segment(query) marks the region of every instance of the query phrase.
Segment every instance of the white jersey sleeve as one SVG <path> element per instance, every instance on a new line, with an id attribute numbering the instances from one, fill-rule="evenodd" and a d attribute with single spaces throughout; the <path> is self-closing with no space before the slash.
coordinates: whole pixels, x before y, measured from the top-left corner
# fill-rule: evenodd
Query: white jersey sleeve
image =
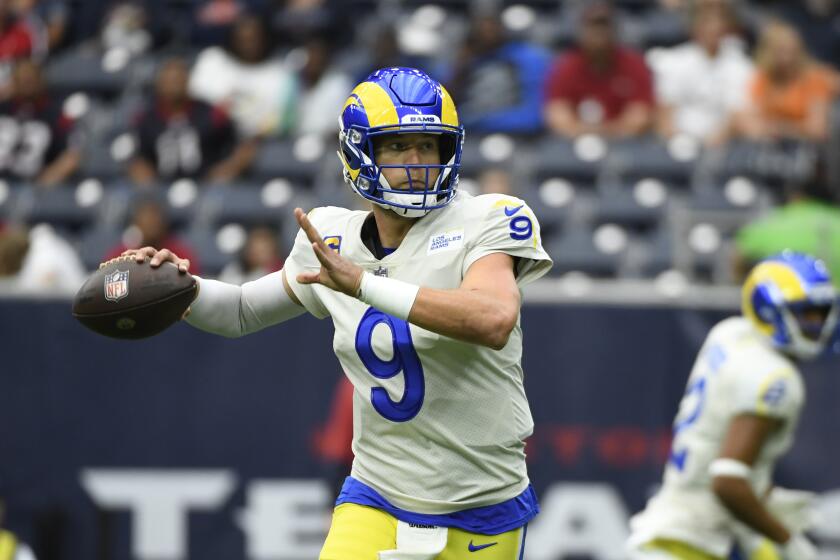
<path id="1" fill-rule="evenodd" d="M 524 201 L 516 197 L 500 195 L 485 195 L 481 197 L 484 214 L 478 233 L 469 243 L 463 264 L 463 274 L 465 275 L 470 266 L 479 259 L 489 254 L 502 252 L 520 259 L 516 271 L 517 283 L 521 286 L 540 278 L 552 267 L 552 260 L 542 247 L 539 222 L 533 212 Z"/>
<path id="2" fill-rule="evenodd" d="M 320 264 L 305 233 L 301 228 L 297 235 L 292 249 L 283 266 L 289 285 L 296 296 L 309 313 L 320 319 L 327 318 L 330 314 L 320 299 L 316 285 L 299 283 L 296 278 L 298 274 L 305 272 L 315 272 L 320 270 Z M 315 228 L 320 232 L 324 231 L 324 227 L 328 222 L 333 210 L 340 210 L 329 207 L 312 209 L 308 215 Z"/>
<path id="3" fill-rule="evenodd" d="M 740 375 L 736 377 L 732 393 L 734 414 L 752 414 L 781 419 L 787 419 L 797 417 L 804 400 L 804 393 L 799 376 L 787 366 L 777 366 L 755 375 Z"/>

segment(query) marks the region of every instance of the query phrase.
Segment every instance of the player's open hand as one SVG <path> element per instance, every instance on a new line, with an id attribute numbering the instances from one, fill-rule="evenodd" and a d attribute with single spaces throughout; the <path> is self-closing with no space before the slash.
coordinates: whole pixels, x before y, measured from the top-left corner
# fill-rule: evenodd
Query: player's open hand
<path id="1" fill-rule="evenodd" d="M 357 297 L 364 270 L 328 247 L 321 236 L 302 209 L 296 208 L 294 212 L 299 225 L 306 234 L 312 246 L 313 250 L 321 265 L 320 271 L 299 273 L 296 279 L 299 283 L 306 284 L 318 283 L 353 297 Z"/>
<path id="2" fill-rule="evenodd" d="M 151 246 L 147 246 L 139 249 L 126 250 L 120 255 L 123 257 L 132 256 L 140 263 L 150 257 L 150 265 L 155 269 L 165 262 L 171 262 L 177 266 L 180 272 L 184 273 L 188 272 L 190 264 L 189 259 L 180 258 L 169 250 L 164 248 L 159 250 Z"/>

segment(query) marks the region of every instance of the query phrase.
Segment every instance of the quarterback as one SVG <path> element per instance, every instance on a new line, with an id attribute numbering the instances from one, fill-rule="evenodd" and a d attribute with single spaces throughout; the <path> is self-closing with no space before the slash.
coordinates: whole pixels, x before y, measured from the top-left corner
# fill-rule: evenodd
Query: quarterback
<path id="1" fill-rule="evenodd" d="M 806 255 L 786 252 L 759 263 L 749 274 L 742 289 L 742 316 L 725 319 L 711 330 L 698 355 L 675 420 L 672 447 L 661 489 L 631 521 L 632 534 L 629 543 L 633 560 L 676 559 L 714 560 L 727 558 L 736 541 L 763 544 L 744 551 L 753 558 L 781 558 L 785 560 L 813 560 L 817 551 L 803 534 L 809 523 L 808 493 L 788 491 L 772 486 L 773 470 L 778 459 L 791 447 L 806 392 L 796 364 L 817 357 L 833 337 L 840 307 L 825 264 Z M 745 539 L 743 535 L 758 535 L 759 539 Z"/>
<path id="2" fill-rule="evenodd" d="M 294 211 L 301 229 L 283 270 L 239 287 L 199 278 L 200 290 L 187 320 L 195 327 L 226 336 L 241 336 L 308 312 L 319 318 L 331 317 L 335 328 L 333 348 L 354 387 L 354 465 L 337 499 L 330 530 L 320 556 L 321 560 L 453 560 L 467 557 L 488 560 L 516 560 L 522 557 L 527 523 L 539 512 L 526 471 L 524 441 L 534 427 L 524 391 L 521 364 L 520 287 L 546 273 L 552 263 L 541 245 L 538 219 L 521 199 L 495 195 L 471 196 L 457 190 L 464 133 L 452 99 L 443 87 L 420 70 L 389 67 L 373 73 L 353 90 L 340 115 L 339 152 L 345 179 L 354 192 L 371 203 L 369 212 L 330 207 Z M 165 250 L 148 247 L 134 252 L 138 260 L 150 257 L 153 267 L 170 260 L 186 271 L 190 263 Z"/>

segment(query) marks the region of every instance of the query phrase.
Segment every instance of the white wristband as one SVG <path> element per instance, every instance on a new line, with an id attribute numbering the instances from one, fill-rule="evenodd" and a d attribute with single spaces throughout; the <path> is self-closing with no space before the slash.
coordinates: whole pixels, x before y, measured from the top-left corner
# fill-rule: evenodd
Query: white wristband
<path id="1" fill-rule="evenodd" d="M 364 271 L 360 284 L 358 299 L 388 314 L 406 321 L 419 291 L 419 286 L 398 280 L 374 275 Z"/>
<path id="2" fill-rule="evenodd" d="M 737 460 L 728 458 L 718 458 L 712 462 L 709 468 L 709 472 L 712 477 L 719 476 L 748 479 L 751 477 L 752 469 L 749 465 Z"/>

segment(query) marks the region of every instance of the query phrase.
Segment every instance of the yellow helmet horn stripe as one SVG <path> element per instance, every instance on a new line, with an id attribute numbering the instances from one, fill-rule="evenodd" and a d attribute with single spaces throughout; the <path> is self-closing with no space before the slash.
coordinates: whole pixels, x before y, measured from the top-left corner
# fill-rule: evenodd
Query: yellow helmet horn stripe
<path id="1" fill-rule="evenodd" d="M 354 89 L 344 106 L 344 110 L 349 105 L 359 102 L 364 109 L 367 116 L 370 127 L 390 125 L 399 125 L 399 119 L 396 108 L 393 102 L 385 90 L 377 84 L 372 82 L 363 82 Z"/>
<path id="2" fill-rule="evenodd" d="M 441 101 L 441 120 L 442 124 L 455 126 L 459 125 L 457 112 L 452 98 L 446 89 L 441 85 L 441 92 L 442 96 Z"/>

